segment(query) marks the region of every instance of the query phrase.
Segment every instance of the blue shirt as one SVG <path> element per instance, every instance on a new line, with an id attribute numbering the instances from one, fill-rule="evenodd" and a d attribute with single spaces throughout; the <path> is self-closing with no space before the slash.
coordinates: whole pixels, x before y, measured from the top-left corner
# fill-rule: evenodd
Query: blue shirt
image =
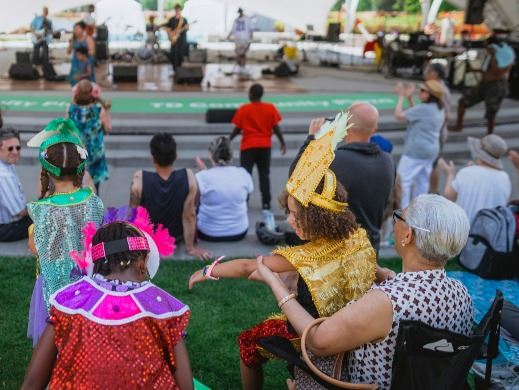
<path id="1" fill-rule="evenodd" d="M 7 224 L 15 221 L 19 219 L 17 216 L 25 207 L 25 197 L 22 185 L 16 173 L 14 165 L 6 163 L 0 160 L 0 224 Z"/>
<path id="2" fill-rule="evenodd" d="M 31 25 L 31 29 L 35 32 L 40 32 L 46 28 L 47 29 L 43 32 L 46 33 L 44 38 L 48 45 L 50 43 L 52 39 L 52 24 L 51 20 L 40 15 L 41 16 L 37 16 L 32 20 Z M 35 38 L 32 39 L 35 40 Z"/>

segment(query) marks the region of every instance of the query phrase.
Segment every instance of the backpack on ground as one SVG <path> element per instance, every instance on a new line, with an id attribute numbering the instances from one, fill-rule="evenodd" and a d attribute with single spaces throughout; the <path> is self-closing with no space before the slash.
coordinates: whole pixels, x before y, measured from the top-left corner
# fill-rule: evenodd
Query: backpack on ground
<path id="1" fill-rule="evenodd" d="M 516 233 L 516 223 L 514 214 L 509 207 L 499 206 L 492 209 L 483 209 L 478 212 L 471 225 L 468 241 L 459 258 L 460 264 L 468 270 L 484 278 L 495 279 L 506 279 L 519 277 L 519 252 L 517 248 L 515 235 Z"/>

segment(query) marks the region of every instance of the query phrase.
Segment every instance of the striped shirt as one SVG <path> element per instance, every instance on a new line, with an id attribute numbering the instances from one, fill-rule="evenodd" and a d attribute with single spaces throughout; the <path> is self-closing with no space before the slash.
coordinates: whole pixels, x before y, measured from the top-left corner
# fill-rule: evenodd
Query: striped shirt
<path id="1" fill-rule="evenodd" d="M 17 175 L 13 164 L 7 164 L 0 160 L 0 224 L 7 224 L 15 221 L 19 219 L 17 216 L 21 211 L 25 209 L 25 203 L 26 203 L 22 185 Z"/>

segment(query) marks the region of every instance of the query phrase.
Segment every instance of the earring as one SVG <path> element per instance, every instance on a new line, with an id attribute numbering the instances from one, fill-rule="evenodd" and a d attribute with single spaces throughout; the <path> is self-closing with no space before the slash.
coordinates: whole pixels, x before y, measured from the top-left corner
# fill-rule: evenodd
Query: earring
<path id="1" fill-rule="evenodd" d="M 401 246 L 404 247 L 407 245 L 405 243 L 402 239 L 401 244 Z"/>

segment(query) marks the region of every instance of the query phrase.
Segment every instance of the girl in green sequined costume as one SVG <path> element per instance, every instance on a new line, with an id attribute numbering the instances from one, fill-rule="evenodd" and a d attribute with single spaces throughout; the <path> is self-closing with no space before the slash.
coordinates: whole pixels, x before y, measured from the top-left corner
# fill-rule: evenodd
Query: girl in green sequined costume
<path id="1" fill-rule="evenodd" d="M 82 250 L 82 230 L 88 220 L 100 225 L 102 222 L 104 207 L 100 198 L 96 196 L 90 188 L 81 188 L 86 156 L 78 131 L 73 122 L 67 119 L 58 119 L 50 122 L 44 130 L 29 141 L 28 145 L 40 148 L 39 159 L 42 165 L 41 177 L 41 194 L 39 200 L 28 204 L 28 211 L 34 223 L 34 245 L 38 254 L 40 274 L 36 281 L 31 302 L 28 331 L 28 336 L 32 338 L 35 345 L 45 327 L 49 308 L 49 298 L 54 292 L 82 276 L 69 254 L 70 251 Z M 51 181 L 56 190 L 52 195 L 46 197 Z"/>

